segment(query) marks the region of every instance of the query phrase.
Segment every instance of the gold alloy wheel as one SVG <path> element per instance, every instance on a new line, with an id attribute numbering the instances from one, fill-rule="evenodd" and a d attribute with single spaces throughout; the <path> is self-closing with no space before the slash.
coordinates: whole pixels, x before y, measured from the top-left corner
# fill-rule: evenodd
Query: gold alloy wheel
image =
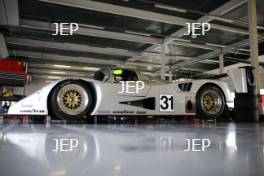
<path id="1" fill-rule="evenodd" d="M 80 107 L 81 105 L 82 99 L 81 95 L 78 91 L 74 90 L 69 90 L 65 92 L 63 96 L 63 102 L 64 106 L 70 109 L 76 109 Z"/>
<path id="2" fill-rule="evenodd" d="M 223 106 L 223 101 L 221 95 L 218 91 L 211 89 L 209 89 L 202 93 L 200 100 L 201 107 L 204 112 L 208 114 L 216 114 L 220 112 Z"/>
<path id="3" fill-rule="evenodd" d="M 85 88 L 78 84 L 70 84 L 66 85 L 59 90 L 57 97 L 57 103 L 59 107 L 59 110 L 68 115 L 75 116 L 80 114 L 84 112 L 88 106 L 89 100 L 88 94 Z"/>
<path id="4" fill-rule="evenodd" d="M 203 105 L 204 109 L 208 112 L 213 110 L 215 107 L 215 100 L 213 96 L 209 94 L 205 94 L 207 95 L 204 95 L 203 100 Z"/>

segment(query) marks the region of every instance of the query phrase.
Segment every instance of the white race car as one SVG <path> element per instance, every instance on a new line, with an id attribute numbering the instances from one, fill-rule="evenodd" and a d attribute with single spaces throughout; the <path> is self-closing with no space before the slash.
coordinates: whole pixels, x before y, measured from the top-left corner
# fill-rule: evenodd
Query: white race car
<path id="1" fill-rule="evenodd" d="M 175 83 L 152 83 L 147 80 L 142 80 L 142 76 L 138 72 L 125 69 L 117 69 L 105 68 L 94 73 L 94 79 L 69 78 L 52 83 L 46 86 L 29 96 L 23 99 L 10 107 L 8 114 L 19 115 L 48 115 L 63 119 L 74 119 L 87 118 L 88 116 L 101 115 L 165 115 L 198 115 L 198 117 L 207 119 L 220 117 L 234 100 L 234 96 L 231 92 L 229 86 L 224 82 L 213 80 L 195 80 L 187 82 Z"/>

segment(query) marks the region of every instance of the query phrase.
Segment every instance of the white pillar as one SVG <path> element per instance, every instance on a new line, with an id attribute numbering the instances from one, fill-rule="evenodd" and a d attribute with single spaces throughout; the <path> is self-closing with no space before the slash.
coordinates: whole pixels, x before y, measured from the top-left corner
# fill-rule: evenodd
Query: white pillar
<path id="1" fill-rule="evenodd" d="M 250 52 L 251 64 L 254 68 L 254 74 L 256 86 L 256 92 L 258 96 L 260 93 L 260 70 L 259 66 L 258 43 L 257 22 L 256 2 L 256 1 L 257 0 L 248 0 L 248 19 L 249 23 L 250 41 Z M 259 115 L 257 112 L 257 115 L 254 120 L 257 121 L 259 120 Z M 255 111 L 259 112 L 258 110 Z M 259 99 L 255 100 L 258 101 L 258 100 Z"/>
<path id="2" fill-rule="evenodd" d="M 169 74 L 169 81 L 172 82 L 172 71 L 170 69 Z"/>
<path id="3" fill-rule="evenodd" d="M 224 72 L 224 59 L 223 54 L 220 54 L 219 59 L 219 68 L 220 72 L 218 73 L 223 74 Z"/>
<path id="4" fill-rule="evenodd" d="M 256 0 L 248 0 L 248 16 L 250 35 L 250 51 L 251 65 L 255 68 L 254 70 L 254 74 L 256 82 L 256 88 L 257 94 L 260 94 L 260 71 L 259 67 L 258 42 L 257 23 L 256 3 Z"/>
<path id="5" fill-rule="evenodd" d="M 165 58 L 165 45 L 161 45 L 161 79 L 164 80 L 165 80 L 165 61 L 166 63 Z"/>

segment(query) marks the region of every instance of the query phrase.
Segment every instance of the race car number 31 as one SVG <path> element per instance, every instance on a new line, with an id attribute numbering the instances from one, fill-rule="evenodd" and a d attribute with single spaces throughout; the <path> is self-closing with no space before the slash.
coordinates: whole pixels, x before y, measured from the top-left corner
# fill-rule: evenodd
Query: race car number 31
<path id="1" fill-rule="evenodd" d="M 173 95 L 160 95 L 160 111 L 174 111 L 173 106 Z"/>

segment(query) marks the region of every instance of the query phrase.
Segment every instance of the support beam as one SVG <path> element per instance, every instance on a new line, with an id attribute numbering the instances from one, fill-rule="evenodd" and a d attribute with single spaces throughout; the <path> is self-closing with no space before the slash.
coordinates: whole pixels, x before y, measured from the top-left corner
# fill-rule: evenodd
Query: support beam
<path id="1" fill-rule="evenodd" d="M 220 53 L 225 54 L 231 51 L 236 50 L 245 46 L 248 46 L 250 42 L 249 39 L 244 39 L 244 40 L 234 43 L 222 49 L 222 52 L 214 51 L 208 52 L 210 53 L 203 54 L 197 57 L 195 58 L 197 59 L 188 60 L 176 65 L 174 65 L 173 64 L 172 69 L 178 69 L 186 65 L 188 65 L 194 62 L 196 62 L 212 58 L 219 56 Z M 255 41 L 260 41 L 264 40 L 264 35 L 262 35 Z"/>
<path id="2" fill-rule="evenodd" d="M 84 74 L 88 72 L 94 72 L 99 69 L 104 67 L 103 65 L 97 66 L 99 65 L 91 64 L 83 65 L 82 63 L 81 65 L 78 63 L 69 65 L 65 64 L 64 66 L 71 66 L 66 68 L 62 67 L 58 67 L 55 65 L 60 65 L 63 63 L 59 62 L 44 62 L 42 61 L 41 63 L 35 62 L 31 62 L 29 59 L 28 61 L 28 67 L 29 71 L 33 71 L 31 70 L 33 69 L 41 71 L 44 70 L 48 70 L 51 72 L 56 72 L 52 74 L 59 74 L 62 72 L 72 72 L 72 73 L 76 72 Z M 73 73 L 72 75 L 74 75 Z"/>
<path id="3" fill-rule="evenodd" d="M 204 44 L 199 44 L 183 41 L 179 41 L 175 40 L 170 43 L 168 44 L 173 45 L 177 45 L 189 47 L 204 49 L 209 50 L 213 50 L 220 51 L 221 49 L 221 47 L 212 46 Z"/>
<path id="4" fill-rule="evenodd" d="M 165 58 L 166 60 L 165 51 L 165 45 L 162 45 L 161 48 L 161 79 L 164 80 L 165 80 L 165 67 L 166 62 Z"/>
<path id="5" fill-rule="evenodd" d="M 172 71 L 170 69 L 169 74 L 169 81 L 172 82 Z"/>
<path id="6" fill-rule="evenodd" d="M 170 15 L 162 14 L 155 12 L 148 11 L 131 8 L 107 3 L 99 2 L 88 0 L 40 0 L 40 1 L 57 4 L 85 9 L 115 14 L 125 16 L 137 18 L 147 20 L 165 23 L 171 24 L 175 25 L 186 26 L 186 23 L 192 23 L 196 21 L 180 17 Z M 248 31 L 239 28 L 224 26 L 223 25 L 211 24 L 212 28 L 221 30 L 243 34 L 248 34 Z M 241 0 L 239 0 L 239 4 L 241 4 Z M 206 17 L 210 19 L 212 20 L 210 17 Z M 238 2 L 238 0 L 235 1 Z M 214 15 L 216 14 L 211 14 Z"/>
<path id="7" fill-rule="evenodd" d="M 186 71 L 199 72 L 203 73 L 203 72 L 207 71 L 207 69 L 199 68 L 182 68 L 179 70 L 184 71 L 182 70 Z"/>
<path id="8" fill-rule="evenodd" d="M 115 32 L 104 30 L 103 27 L 101 27 L 102 29 L 98 29 L 90 27 L 88 26 L 90 25 L 83 24 L 79 24 L 79 28 L 78 31 L 74 32 L 77 34 L 90 36 L 94 36 L 104 38 L 114 39 L 128 41 L 141 43 L 158 44 L 162 44 L 163 42 L 163 40 L 158 38 L 153 37 L 149 37 L 140 35 L 124 33 L 119 32 Z M 38 29 L 51 31 L 55 31 L 56 29 L 54 24 L 50 23 L 32 20 L 21 19 L 20 21 L 21 27 L 32 29 Z"/>
<path id="9" fill-rule="evenodd" d="M 0 59 L 5 58 L 7 58 L 9 55 L 6 45 L 6 42 L 3 35 L 0 33 Z"/>
<path id="10" fill-rule="evenodd" d="M 145 62 L 127 62 L 126 60 L 125 65 L 128 66 L 138 66 L 149 67 L 153 67 L 160 68 L 160 64 L 156 64 Z M 165 70 L 165 71 L 169 70 L 169 67 L 168 66 L 164 66 Z"/>
<path id="11" fill-rule="evenodd" d="M 50 3 L 63 5 L 73 7 L 85 9 L 92 10 L 100 12 L 112 13 L 113 14 L 131 17 L 148 20 L 159 22 L 184 26 L 187 25 L 184 23 L 188 22 L 192 22 L 192 20 L 190 20 L 183 18 L 170 15 L 161 14 L 156 12 L 146 11 L 127 7 L 116 5 L 115 5 L 108 3 L 98 2 L 90 0 L 73 0 L 75 1 L 69 0 L 39 0 L 41 1 Z"/>
<path id="12" fill-rule="evenodd" d="M 92 63 L 100 65 L 119 65 L 124 63 L 124 62 L 117 60 L 98 59 L 86 57 L 76 57 L 53 54 L 49 54 L 40 52 L 33 52 L 17 50 L 12 50 L 10 51 L 10 55 L 16 56 L 14 57 L 20 56 L 24 57 L 40 59 L 50 61 L 48 60 L 57 61 L 64 61 L 73 62 L 88 63 Z"/>
<path id="13" fill-rule="evenodd" d="M 224 72 L 224 55 L 222 54 L 220 54 L 219 59 L 219 66 L 220 74 L 223 74 Z"/>
<path id="14" fill-rule="evenodd" d="M 217 16 L 221 16 L 244 4 L 248 1 L 246 0 L 231 0 L 229 1 L 223 5 L 212 11 L 209 14 Z M 173 37 L 177 37 L 178 38 L 182 36 L 182 35 L 188 31 L 187 27 L 185 27 L 177 31 L 170 35 Z M 212 21 L 214 19 L 209 17 L 211 16 L 205 15 L 204 16 L 195 21 L 195 22 L 200 23 L 208 23 Z M 166 43 L 169 43 L 173 40 L 168 38 L 168 39 L 165 40 Z M 248 31 L 242 31 L 246 33 L 243 34 L 248 34 Z"/>
<path id="15" fill-rule="evenodd" d="M 214 10 L 209 13 L 209 14 L 219 16 L 223 15 L 240 6 L 247 2 L 247 0 L 232 0 L 228 2 Z M 175 40 L 172 38 L 178 38 L 188 31 L 187 27 L 184 27 L 171 34 L 170 37 L 165 38 L 165 39 L 164 43 L 168 44 L 169 43 Z M 193 22 L 199 23 L 203 23 L 212 21 L 213 19 L 208 16 L 209 15 L 204 15 L 204 16 Z M 153 51 L 159 48 L 160 45 L 154 45 L 152 46 L 147 48 L 145 51 Z M 134 57 L 127 59 L 130 61 L 136 61 L 141 58 L 141 56 L 137 58 L 135 57 Z M 247 32 L 248 34 L 248 30 L 243 32 Z"/>
<path id="16" fill-rule="evenodd" d="M 260 76 L 259 59 L 258 42 L 257 23 L 257 19 L 256 4 L 256 0 L 248 0 L 248 16 L 250 35 L 250 52 L 251 64 L 254 68 L 254 73 L 256 85 L 256 89 L 258 96 L 260 93 Z"/>
<path id="17" fill-rule="evenodd" d="M 92 46 L 78 44 L 66 43 L 53 42 L 36 40 L 20 38 L 14 38 L 8 37 L 7 36 L 6 41 L 8 44 L 26 46 L 35 47 L 39 47 L 51 49 L 58 49 L 70 51 L 87 52 L 95 53 L 112 55 L 121 56 L 128 56 L 126 57 L 139 56 L 140 54 L 140 52 L 136 52 L 130 51 L 123 49 L 112 48 L 108 47 L 104 48 Z"/>
<path id="18" fill-rule="evenodd" d="M 71 76 L 78 77 L 85 77 L 90 74 L 94 73 L 94 70 L 93 72 L 91 71 L 86 71 L 85 73 L 85 70 L 78 71 L 74 70 L 76 71 L 66 70 L 67 71 L 56 70 L 56 68 L 51 68 L 45 69 L 37 67 L 38 68 L 32 67 L 29 68 L 29 72 L 30 74 L 45 75 L 51 75 L 67 77 L 73 77 Z"/>
<path id="19" fill-rule="evenodd" d="M 19 25 L 19 15 L 18 4 L 18 0 L 0 0 L 0 25 L 4 25 L 17 26 Z"/>
<path id="20" fill-rule="evenodd" d="M 159 64 L 155 64 L 143 62 L 126 62 L 119 60 L 102 59 L 98 59 L 86 57 L 76 57 L 61 55 L 44 53 L 40 52 L 35 52 L 16 50 L 12 50 L 8 52 L 10 52 L 10 55 L 12 55 L 16 57 L 20 56 L 21 57 L 26 57 L 34 59 L 38 59 L 48 61 L 58 61 L 77 62 L 81 63 L 88 64 L 107 65 L 111 66 L 114 65 L 118 66 L 123 65 L 131 65 L 149 67 L 155 67 L 160 68 L 160 66 Z M 169 66 L 165 66 L 165 70 L 169 70 Z"/>

